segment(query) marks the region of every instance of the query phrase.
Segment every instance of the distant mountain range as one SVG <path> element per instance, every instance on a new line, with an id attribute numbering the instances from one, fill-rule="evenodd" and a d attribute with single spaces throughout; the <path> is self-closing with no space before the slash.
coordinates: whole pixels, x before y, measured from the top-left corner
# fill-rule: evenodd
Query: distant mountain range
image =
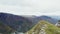
<path id="1" fill-rule="evenodd" d="M 60 16 L 50 16 L 50 17 L 55 19 L 60 20 Z"/>
<path id="2" fill-rule="evenodd" d="M 40 17 L 36 17 L 34 20 L 36 19 L 37 22 L 43 20 L 47 21 L 53 24 L 56 24 L 58 20 L 48 16 L 38 16 Z"/>
<path id="3" fill-rule="evenodd" d="M 38 24 L 36 23 L 42 20 L 48 21 L 53 24 L 55 24 L 59 21 L 55 18 L 53 18 L 49 16 L 43 16 L 45 15 L 41 16 L 34 16 L 27 18 L 30 20 L 35 24 Z M 32 19 L 32 17 L 33 17 L 33 18 Z"/>

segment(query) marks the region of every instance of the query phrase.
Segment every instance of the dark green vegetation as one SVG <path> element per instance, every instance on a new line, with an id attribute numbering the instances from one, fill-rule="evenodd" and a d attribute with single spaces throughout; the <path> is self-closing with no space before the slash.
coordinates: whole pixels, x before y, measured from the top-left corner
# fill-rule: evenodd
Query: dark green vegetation
<path id="1" fill-rule="evenodd" d="M 26 32 L 27 31 L 31 28 L 33 24 L 31 20 L 30 22 L 27 18 L 20 16 L 11 14 L 5 13 L 0 13 L 0 32 L 3 33 L 7 33 L 5 34 L 12 32 L 13 31 L 22 32 Z M 11 30 L 12 30 L 12 31 L 11 31 Z"/>
<path id="2" fill-rule="evenodd" d="M 7 34 L 11 34 L 11 32 L 15 32 L 15 30 L 6 25 L 1 22 L 0 23 L 0 33 Z"/>
<path id="3" fill-rule="evenodd" d="M 34 31 L 34 34 L 39 34 L 41 29 L 42 29 L 43 25 L 46 25 L 44 26 L 45 28 L 44 29 L 46 34 L 60 34 L 60 28 L 57 27 L 52 24 L 51 24 L 47 21 L 43 21 L 45 20 L 41 21 L 37 24 L 30 30 L 27 32 L 25 33 L 32 34 Z"/>

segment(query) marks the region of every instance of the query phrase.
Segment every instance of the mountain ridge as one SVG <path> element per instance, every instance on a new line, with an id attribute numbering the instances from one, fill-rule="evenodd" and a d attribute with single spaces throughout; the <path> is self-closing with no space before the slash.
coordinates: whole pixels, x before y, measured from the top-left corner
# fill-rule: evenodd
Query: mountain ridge
<path id="1" fill-rule="evenodd" d="M 42 33 L 45 34 L 60 34 L 59 30 L 60 32 L 60 28 L 57 27 L 47 21 L 41 20 L 43 21 L 41 21 L 33 27 L 33 28 L 26 32 L 26 33 L 30 34 L 34 33 L 35 34 L 42 34 Z M 43 33 L 43 32 L 44 32 L 45 33 Z"/>
<path id="2" fill-rule="evenodd" d="M 17 31 L 21 32 L 25 32 L 31 28 L 32 26 L 32 22 L 27 19 L 24 17 L 11 14 L 5 13 L 0 13 L 0 21 L 2 21 L 2 24 L 3 23 L 12 28 L 16 30 Z M 25 28 L 25 29 L 24 30 L 24 28 Z M 1 22 L 0 22 L 0 23 L 1 23 Z"/>

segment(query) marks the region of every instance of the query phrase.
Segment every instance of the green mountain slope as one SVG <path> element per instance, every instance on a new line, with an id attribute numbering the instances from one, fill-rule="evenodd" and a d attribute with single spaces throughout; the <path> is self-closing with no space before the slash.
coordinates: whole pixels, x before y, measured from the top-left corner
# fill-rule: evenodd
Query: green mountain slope
<path id="1" fill-rule="evenodd" d="M 0 20 L 0 34 L 2 33 L 3 34 L 11 34 L 11 32 L 15 32 L 16 31 L 8 26 L 9 25 L 3 24 Z"/>
<path id="2" fill-rule="evenodd" d="M 51 24 L 47 21 L 41 20 L 43 21 L 41 21 L 37 24 L 30 30 L 27 32 L 25 33 L 28 34 L 60 34 L 60 28 L 57 27 L 52 24 Z"/>

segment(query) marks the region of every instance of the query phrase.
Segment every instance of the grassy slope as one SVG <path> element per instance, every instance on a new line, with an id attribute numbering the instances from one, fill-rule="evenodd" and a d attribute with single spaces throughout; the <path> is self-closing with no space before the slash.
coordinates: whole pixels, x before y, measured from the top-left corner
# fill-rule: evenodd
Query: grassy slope
<path id="1" fill-rule="evenodd" d="M 36 32 L 33 34 L 39 34 L 40 29 L 41 31 L 41 26 L 45 24 L 48 26 L 45 28 L 45 30 L 46 34 L 60 34 L 59 30 L 60 32 L 60 28 L 57 27 L 52 24 L 51 24 L 47 21 L 40 21 L 39 23 L 35 25 L 32 29 L 25 33 L 32 34 L 32 32 Z"/>

